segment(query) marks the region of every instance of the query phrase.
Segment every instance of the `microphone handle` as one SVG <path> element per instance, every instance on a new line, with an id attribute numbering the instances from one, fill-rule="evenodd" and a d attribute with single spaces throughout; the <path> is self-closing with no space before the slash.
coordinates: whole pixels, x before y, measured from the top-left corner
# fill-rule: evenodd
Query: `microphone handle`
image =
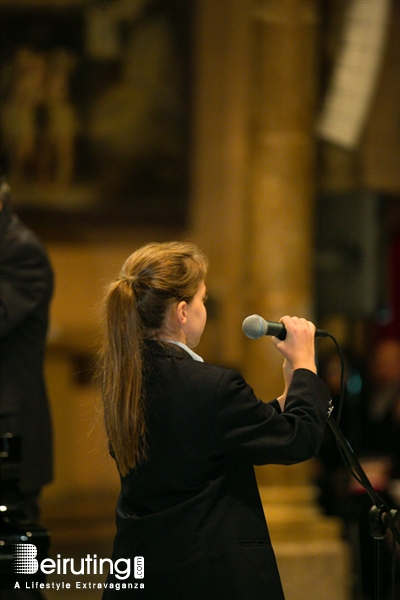
<path id="1" fill-rule="evenodd" d="M 283 323 L 278 323 L 267 321 L 267 329 L 265 335 L 269 335 L 274 336 L 281 340 L 285 340 L 287 333 L 286 329 Z M 330 335 L 327 331 L 319 329 L 315 329 L 315 337 L 327 337 Z"/>
<path id="2" fill-rule="evenodd" d="M 285 340 L 286 338 L 287 333 L 286 328 L 283 323 L 274 322 L 268 321 L 266 321 L 267 326 L 266 330 L 265 335 L 269 335 L 274 336 L 281 340 Z"/>

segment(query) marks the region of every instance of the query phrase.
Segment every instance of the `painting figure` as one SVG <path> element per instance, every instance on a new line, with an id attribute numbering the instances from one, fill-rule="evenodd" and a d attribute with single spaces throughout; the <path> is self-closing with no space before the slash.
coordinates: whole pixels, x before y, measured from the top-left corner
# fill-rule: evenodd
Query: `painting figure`
<path id="1" fill-rule="evenodd" d="M 74 174 L 75 150 L 75 142 L 78 129 L 78 122 L 76 110 L 69 96 L 69 85 L 71 73 L 75 67 L 76 61 L 72 53 L 64 49 L 56 49 L 46 53 L 37 51 L 27 47 L 22 47 L 16 51 L 10 71 L 9 91 L 2 110 L 2 126 L 4 150 L 8 158 L 10 180 L 17 187 L 29 182 L 54 185 L 65 189 L 71 184 Z"/>

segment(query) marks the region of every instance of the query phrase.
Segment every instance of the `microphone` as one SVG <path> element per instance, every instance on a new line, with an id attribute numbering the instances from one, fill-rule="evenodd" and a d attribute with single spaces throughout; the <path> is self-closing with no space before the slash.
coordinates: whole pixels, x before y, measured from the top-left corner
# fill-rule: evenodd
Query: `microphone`
<path id="1" fill-rule="evenodd" d="M 266 335 L 276 336 L 278 339 L 283 340 L 286 338 L 286 329 L 283 323 L 267 321 L 257 314 L 255 314 L 245 318 L 242 324 L 242 330 L 246 336 L 252 339 L 257 339 Z M 317 329 L 315 331 L 315 337 L 328 337 L 329 333 L 323 330 Z"/>

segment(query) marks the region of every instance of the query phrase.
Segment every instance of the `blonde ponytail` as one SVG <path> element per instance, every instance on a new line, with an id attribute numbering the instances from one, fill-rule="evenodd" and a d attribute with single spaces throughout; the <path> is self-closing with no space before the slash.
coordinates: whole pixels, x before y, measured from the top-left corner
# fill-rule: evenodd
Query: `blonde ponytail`
<path id="1" fill-rule="evenodd" d="M 132 288 L 126 280 L 120 279 L 111 285 L 105 299 L 105 338 L 107 342 L 103 347 L 101 356 L 102 372 L 102 393 L 104 410 L 105 424 L 111 447 L 116 458 L 121 475 L 125 475 L 129 470 L 145 452 L 143 445 L 145 434 L 145 424 L 144 409 L 142 399 L 142 331 L 136 308 L 136 303 Z"/>

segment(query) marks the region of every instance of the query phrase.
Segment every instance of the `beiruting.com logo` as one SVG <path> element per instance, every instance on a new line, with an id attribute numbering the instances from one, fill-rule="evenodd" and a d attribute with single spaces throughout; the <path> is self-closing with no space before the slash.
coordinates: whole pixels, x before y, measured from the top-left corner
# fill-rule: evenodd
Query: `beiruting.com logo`
<path id="1" fill-rule="evenodd" d="M 144 557 L 138 555 L 134 558 L 132 571 L 131 559 L 120 558 L 114 562 L 108 558 L 98 558 L 96 554 L 92 555 L 87 554 L 85 558 L 62 558 L 58 553 L 56 559 L 44 558 L 40 562 L 37 558 L 37 547 L 33 544 L 13 544 L 13 571 L 16 575 L 14 589 L 21 589 L 21 584 L 16 576 L 33 575 L 37 573 L 43 575 L 85 576 L 85 580 L 76 580 L 74 587 L 80 589 L 140 589 L 144 589 Z M 69 581 L 40 583 L 32 581 L 31 577 L 29 582 L 24 582 L 24 589 L 47 589 L 51 588 L 58 589 L 70 589 L 73 584 Z M 118 581 L 111 582 L 89 582 L 87 576 L 105 574 L 109 571 Z M 133 574 L 133 578 L 142 581 L 132 582 L 131 574 Z M 128 583 L 127 578 L 131 578 Z"/>

